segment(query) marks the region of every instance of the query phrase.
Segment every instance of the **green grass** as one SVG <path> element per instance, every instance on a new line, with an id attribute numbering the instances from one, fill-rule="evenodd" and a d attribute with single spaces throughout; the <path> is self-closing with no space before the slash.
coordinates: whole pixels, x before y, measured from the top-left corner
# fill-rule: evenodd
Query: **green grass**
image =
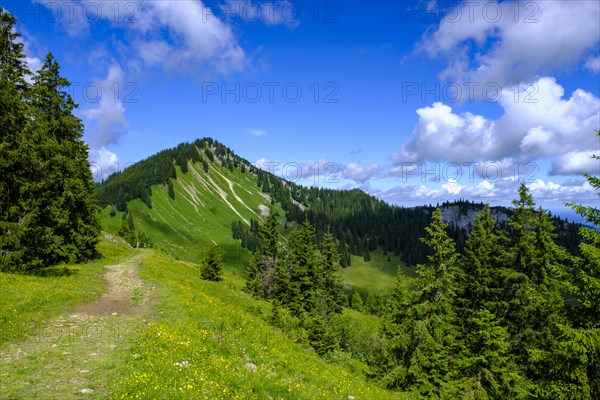
<path id="1" fill-rule="evenodd" d="M 352 256 L 351 267 L 342 269 L 340 275 L 345 284 L 345 291 L 349 293 L 355 290 L 359 291 L 365 298 L 369 292 L 377 294 L 386 294 L 391 292 L 396 285 L 398 272 L 408 279 L 402 280 L 409 286 L 409 279 L 416 276 L 415 267 L 406 267 L 398 256 L 390 255 L 384 255 L 381 249 L 371 253 L 371 260 L 366 263 L 362 257 Z"/>
<path id="2" fill-rule="evenodd" d="M 218 283 L 201 281 L 197 265 L 174 261 L 156 252 L 152 257 L 146 259 L 140 269 L 140 276 L 158 287 L 162 299 L 157 307 L 159 317 L 143 333 L 140 341 L 132 347 L 126 367 L 120 371 L 113 385 L 112 398 L 132 398 L 135 394 L 141 398 L 224 399 L 270 398 L 279 399 L 347 399 L 350 394 L 357 399 L 379 399 L 398 398 L 398 394 L 381 389 L 369 382 L 351 366 L 325 361 L 308 348 L 288 340 L 283 333 L 267 324 L 262 317 L 270 311 L 267 303 L 253 299 L 241 291 L 243 281 L 230 270 L 226 271 L 224 281 Z M 360 316 L 362 323 L 375 324 L 374 319 L 367 316 Z M 256 373 L 245 368 L 247 362 L 257 365 Z"/>
<path id="3" fill-rule="evenodd" d="M 103 266 L 125 256 L 129 250 L 121 242 L 117 243 L 102 241 L 98 248 L 102 255 L 101 259 L 78 265 L 60 265 L 39 271 L 34 275 L 28 275 L 5 273 L 0 272 L 0 287 L 2 291 L 0 298 L 0 345 L 10 341 L 22 339 L 46 320 L 59 314 L 70 307 L 100 297 L 106 289 L 103 277 L 104 270 Z"/>
<path id="4" fill-rule="evenodd" d="M 116 235 L 120 225 L 123 213 L 115 210 L 115 215 L 113 216 L 110 215 L 110 211 L 114 208 L 112 206 L 108 206 L 100 211 L 99 216 L 100 222 L 103 230 L 108 233 L 112 235 Z"/>
<path id="5" fill-rule="evenodd" d="M 249 260 L 249 252 L 241 248 L 238 241 L 231 238 L 231 225 L 233 221 L 242 219 L 248 221 L 252 218 L 256 220 L 262 220 L 259 205 L 271 206 L 256 185 L 256 178 L 249 174 L 242 174 L 237 171 L 232 172 L 217 163 L 211 163 L 208 175 L 203 172 L 201 164 L 189 164 L 189 172 L 184 174 L 178 169 L 177 180 L 173 181 L 175 200 L 169 197 L 166 185 L 152 187 L 152 209 L 139 200 L 129 202 L 128 207 L 134 218 L 136 229 L 142 229 L 153 242 L 155 247 L 163 250 L 174 258 L 195 262 L 202 260 L 213 241 L 224 247 L 224 261 L 242 275 Z M 105 216 L 102 221 L 103 225 L 113 223 Z M 108 213 L 106 208 L 103 213 Z"/>

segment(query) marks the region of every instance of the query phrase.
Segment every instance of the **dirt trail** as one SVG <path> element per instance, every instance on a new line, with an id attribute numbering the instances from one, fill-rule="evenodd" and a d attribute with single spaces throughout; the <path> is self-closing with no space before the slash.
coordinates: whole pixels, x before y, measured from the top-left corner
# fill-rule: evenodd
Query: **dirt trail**
<path id="1" fill-rule="evenodd" d="M 119 314 L 124 314 L 139 313 L 143 311 L 145 304 L 140 304 L 133 307 L 132 300 L 135 289 L 142 289 L 147 288 L 145 283 L 137 276 L 137 263 L 140 259 L 140 254 L 137 255 L 122 263 L 112 265 L 107 267 L 108 271 L 105 275 L 108 285 L 108 292 L 96 301 L 78 307 L 71 313 L 71 317 L 94 316 L 101 316 Z"/>
<path id="2" fill-rule="evenodd" d="M 111 378 L 128 355 L 127 348 L 146 323 L 150 312 L 154 288 L 139 278 L 137 273 L 138 265 L 143 262 L 145 251 L 141 250 L 122 262 L 108 266 L 105 276 L 109 290 L 98 300 L 79 306 L 70 312 L 57 317 L 35 327 L 27 338 L 6 344 L 0 350 L 0 399 L 27 398 L 54 399 L 89 398 L 106 398 Z"/>

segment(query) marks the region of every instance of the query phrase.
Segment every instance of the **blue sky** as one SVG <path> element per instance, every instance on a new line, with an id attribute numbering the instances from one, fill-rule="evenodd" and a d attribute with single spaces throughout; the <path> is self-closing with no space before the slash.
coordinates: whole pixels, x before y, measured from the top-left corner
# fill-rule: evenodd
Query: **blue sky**
<path id="1" fill-rule="evenodd" d="M 73 83 L 72 96 L 81 105 L 77 112 L 85 124 L 85 139 L 91 148 L 90 157 L 97 177 L 185 141 L 211 135 L 243 157 L 298 183 L 335 188 L 360 188 L 390 202 L 407 206 L 462 198 L 506 205 L 515 197 L 519 180 L 526 180 L 539 204 L 558 212 L 569 199 L 597 206 L 598 197 L 579 173 L 600 174 L 600 163 L 589 156 L 600 151 L 600 142 L 593 129 L 600 129 L 600 3 L 596 1 L 330 1 L 272 1 L 228 0 L 79 1 L 21 0 L 2 4 L 17 17 L 31 69 L 36 69 L 49 50 L 58 59 L 64 75 Z"/>

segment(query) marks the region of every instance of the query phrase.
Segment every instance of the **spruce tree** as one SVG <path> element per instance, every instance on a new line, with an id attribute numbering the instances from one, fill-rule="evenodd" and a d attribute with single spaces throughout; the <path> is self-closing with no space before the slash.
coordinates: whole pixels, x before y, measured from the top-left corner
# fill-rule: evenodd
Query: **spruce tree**
<path id="1" fill-rule="evenodd" d="M 362 312 L 364 309 L 364 303 L 362 297 L 359 292 L 355 290 L 352 295 L 351 300 L 351 306 L 354 310 Z"/>
<path id="2" fill-rule="evenodd" d="M 13 32 L 15 19 L 0 9 L 1 58 L 0 63 L 0 103 L 3 132 L 0 144 L 3 156 L 0 161 L 1 189 L 7 196 L 3 198 L 0 211 L 0 254 L 3 269 L 34 269 L 61 262 L 77 262 L 94 256 L 100 230 L 93 196 L 94 186 L 88 160 L 88 149 L 81 139 L 83 132 L 81 121 L 72 114 L 76 105 L 66 91 L 70 84 L 60 73 L 58 64 L 51 54 L 47 56 L 42 67 L 34 76 L 32 85 L 27 85 L 24 79 L 29 73 L 24 65 L 22 45 L 16 43 L 18 35 Z"/>
<path id="3" fill-rule="evenodd" d="M 600 398 L 600 207 L 592 207 L 574 203 L 566 203 L 571 207 L 592 227 L 580 227 L 581 241 L 579 247 L 582 255 L 575 259 L 571 273 L 567 276 L 565 290 L 577 301 L 568 305 L 569 325 L 563 324 L 559 326 L 560 332 L 557 339 L 559 349 L 548 362 L 554 362 L 554 369 L 562 373 L 563 379 L 555 389 L 570 392 L 573 399 Z M 600 197 L 600 177 L 584 174 L 588 182 Z M 594 154 L 592 158 L 600 160 L 600 154 Z M 600 129 L 595 132 L 600 138 Z"/>
<path id="4" fill-rule="evenodd" d="M 221 258 L 218 246 L 214 243 L 210 248 L 210 249 L 207 255 L 203 261 L 201 268 L 201 278 L 205 280 L 216 281 L 222 281 L 223 267 L 221 262 Z"/>
<path id="5" fill-rule="evenodd" d="M 491 311 L 499 300 L 497 286 L 501 275 L 497 273 L 499 248 L 498 237 L 495 230 L 495 220 L 487 203 L 483 210 L 476 218 L 472 231 L 468 234 L 463 254 L 459 260 L 460 272 L 457 279 L 456 298 L 456 306 L 458 335 L 454 345 L 458 350 L 453 369 L 448 379 L 452 384 L 448 386 L 448 397 L 496 398 L 507 398 L 524 397 L 531 388 L 514 361 L 510 352 L 510 335 Z"/>
<path id="6" fill-rule="evenodd" d="M 270 299 L 273 295 L 275 288 L 278 263 L 279 214 L 273 210 L 267 217 L 263 226 L 258 229 L 258 222 L 256 222 L 257 227 L 252 229 L 261 233 L 257 236 L 261 238 L 261 242 L 254 254 L 248 267 L 248 276 L 246 284 L 246 290 L 255 296 Z"/>
<path id="7" fill-rule="evenodd" d="M 323 237 L 321 247 L 321 265 L 318 272 L 318 284 L 322 291 L 324 298 L 325 307 L 327 313 L 338 313 L 342 311 L 343 307 L 343 295 L 342 291 L 343 285 L 340 278 L 337 274 L 340 267 L 340 257 L 337 249 L 337 245 L 334 237 L 329 230 Z"/>
<path id="8" fill-rule="evenodd" d="M 53 212 L 43 212 L 37 221 L 38 225 L 44 226 L 47 232 L 52 232 L 52 243 L 47 243 L 46 260 L 51 263 L 63 261 L 78 261 L 92 257 L 95 253 L 95 247 L 99 240 L 100 227 L 97 219 L 94 195 L 94 185 L 88 159 L 88 146 L 82 141 L 83 127 L 80 119 L 72 115 L 77 106 L 66 90 L 71 85 L 60 73 L 60 68 L 52 54 L 48 54 L 40 70 L 34 75 L 31 100 L 32 111 L 34 119 L 26 126 L 27 135 L 33 138 L 36 145 L 37 160 L 36 183 L 32 188 L 39 208 Z"/>
<path id="9" fill-rule="evenodd" d="M 25 235 L 23 224 L 27 222 L 28 216 L 21 198 L 21 187 L 28 179 L 28 172 L 25 168 L 31 164 L 28 154 L 23 152 L 20 148 L 24 138 L 22 133 L 30 115 L 27 99 L 29 92 L 29 86 L 25 79 L 31 74 L 27 67 L 23 50 L 23 43 L 19 41 L 20 35 L 15 31 L 16 19 L 0 6 L 0 155 L 0 220 L 0 270 L 14 270 L 20 268 L 22 259 L 26 256 L 27 250 L 22 246 L 21 241 Z"/>
<path id="10" fill-rule="evenodd" d="M 418 278 L 416 282 L 417 292 L 408 293 L 401 282 L 398 282 L 383 328 L 383 334 L 387 341 L 387 346 L 384 359 L 380 364 L 385 385 L 389 387 L 413 391 L 421 396 L 438 397 L 444 390 L 446 375 L 451 371 L 450 364 L 453 356 L 452 347 L 456 336 L 455 317 L 453 308 L 456 264 L 457 256 L 454 243 L 446 233 L 447 225 L 442 222 L 441 210 L 437 209 L 433 214 L 431 223 L 426 229 L 426 235 L 423 241 L 431 249 L 431 253 L 425 263 L 418 266 Z"/>
<path id="11" fill-rule="evenodd" d="M 290 232 L 286 249 L 285 258 L 282 259 L 277 271 L 277 288 L 276 288 L 278 299 L 283 305 L 288 307 L 296 316 L 303 312 L 311 312 L 314 308 L 316 304 L 317 292 L 318 287 L 315 286 L 319 269 L 319 256 L 314 242 L 315 238 L 314 231 L 307 219 L 303 224 L 295 228 Z"/>

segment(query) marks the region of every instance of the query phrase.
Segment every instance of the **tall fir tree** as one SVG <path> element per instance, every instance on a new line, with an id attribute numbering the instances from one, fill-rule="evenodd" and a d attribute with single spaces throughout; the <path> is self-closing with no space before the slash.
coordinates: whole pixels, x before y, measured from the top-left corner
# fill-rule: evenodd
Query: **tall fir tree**
<path id="1" fill-rule="evenodd" d="M 390 307 L 383 326 L 383 334 L 387 341 L 384 359 L 380 364 L 382 368 L 383 380 L 386 386 L 406 390 L 411 390 L 421 396 L 436 397 L 445 391 L 445 377 L 451 370 L 450 364 L 453 356 L 452 346 L 456 337 L 455 316 L 453 308 L 457 255 L 454 242 L 449 237 L 446 231 L 447 225 L 442 222 L 441 210 L 437 209 L 433 214 L 431 223 L 426 229 L 426 236 L 422 239 L 432 251 L 425 263 L 418 266 L 418 278 L 415 282 L 418 290 L 408 293 L 402 283 L 398 282 Z"/>
<path id="2" fill-rule="evenodd" d="M 60 73 L 60 68 L 52 54 L 48 54 L 40 70 L 34 75 L 31 93 L 31 104 L 33 118 L 25 128 L 25 135 L 31 138 L 32 146 L 31 151 L 35 153 L 35 162 L 32 167 L 33 178 L 29 185 L 25 185 L 25 190 L 33 196 L 36 211 L 34 220 L 36 225 L 34 237 L 38 239 L 38 254 L 47 263 L 54 263 L 62 261 L 74 262 L 94 257 L 95 247 L 99 240 L 100 228 L 96 213 L 93 179 L 88 160 L 88 146 L 82 141 L 83 127 L 81 121 L 72 114 L 77 106 L 66 90 L 71 85 Z"/>
<path id="3" fill-rule="evenodd" d="M 464 252 L 459 261 L 460 273 L 457 280 L 456 299 L 457 326 L 458 334 L 454 346 L 458 349 L 452 371 L 448 378 L 452 384 L 447 387 L 447 397 L 469 397 L 478 399 L 523 398 L 530 394 L 532 387 L 514 361 L 510 352 L 510 337 L 505 327 L 501 326 L 497 317 L 488 309 L 498 302 L 498 280 L 500 276 L 497 272 L 499 248 L 498 239 L 495 228 L 496 222 L 487 203 L 481 213 L 477 216 L 472 230 L 467 236 Z"/>
<path id="4" fill-rule="evenodd" d="M 205 280 L 215 281 L 217 282 L 223 280 L 223 269 L 220 252 L 218 246 L 214 243 L 210 248 L 208 253 L 202 262 L 200 274 L 201 278 Z"/>
<path id="5" fill-rule="evenodd" d="M 19 149 L 23 140 L 23 130 L 30 117 L 30 112 L 27 99 L 30 88 L 25 79 L 31 74 L 27 66 L 20 36 L 15 29 L 16 19 L 2 7 L 0 7 L 0 160 L 0 270 L 12 270 L 20 268 L 22 258 L 26 256 L 27 250 L 20 244 L 25 234 L 23 226 L 27 221 L 21 198 L 21 185 L 29 179 L 26 167 L 31 164 L 27 154 Z"/>
<path id="6" fill-rule="evenodd" d="M 275 289 L 278 258 L 279 219 L 279 215 L 274 209 L 267 217 L 263 226 L 259 228 L 261 243 L 254 253 L 248 267 L 248 275 L 245 287 L 247 291 L 255 296 L 270 299 L 273 295 Z"/>
<path id="7" fill-rule="evenodd" d="M 27 84 L 25 77 L 30 74 L 25 65 L 23 47 L 14 31 L 15 19 L 3 9 L 0 9 L 0 117 L 3 131 L 0 140 L 0 190 L 2 194 L 0 202 L 0 268 L 6 270 L 22 270 L 35 269 L 63 261 L 72 262 L 84 260 L 94 256 L 100 230 L 97 218 L 93 194 L 94 187 L 87 157 L 87 147 L 81 140 L 83 129 L 81 121 L 71 114 L 77 106 L 65 90 L 71 84 L 60 75 L 58 64 L 49 53 L 42 67 L 34 76 L 32 85 Z"/>
<path id="8" fill-rule="evenodd" d="M 327 314 L 332 313 L 338 313 L 342 311 L 344 302 L 342 290 L 343 284 L 340 278 L 337 274 L 340 268 L 340 256 L 338 252 L 338 247 L 334 237 L 328 229 L 328 232 L 322 237 L 321 250 L 322 259 L 317 278 L 318 286 L 320 287 Z"/>
<path id="9" fill-rule="evenodd" d="M 534 200 L 523 182 L 519 188 L 519 199 L 512 202 L 516 209 L 508 221 L 509 228 L 508 239 L 503 239 L 507 249 L 503 255 L 504 267 L 500 270 L 501 292 L 494 312 L 511 336 L 511 351 L 517 364 L 521 366 L 526 376 L 535 386 L 533 394 L 539 398 L 550 399 L 555 398 L 562 391 L 561 387 L 569 378 L 554 366 L 554 356 L 559 350 L 559 344 L 556 339 L 560 334 L 560 326 L 566 323 L 564 301 L 560 292 L 557 277 L 564 275 L 562 260 L 566 252 L 555 243 L 555 228 L 548 214 L 540 209 L 536 210 Z"/>
<path id="10" fill-rule="evenodd" d="M 278 300 L 292 311 L 294 315 L 299 315 L 303 312 L 311 312 L 315 308 L 317 297 L 317 289 L 316 284 L 319 267 L 319 257 L 315 243 L 315 235 L 312 227 L 306 219 L 303 224 L 294 228 L 290 233 L 286 247 L 285 256 L 278 264 L 276 283 L 276 295 Z"/>
<path id="11" fill-rule="evenodd" d="M 553 356 L 550 362 L 554 362 L 555 370 L 562 372 L 564 382 L 557 388 L 572 394 L 571 398 L 577 399 L 600 398 L 600 207 L 593 207 L 571 202 L 567 204 L 583 217 L 588 225 L 580 228 L 581 241 L 580 246 L 581 256 L 574 260 L 572 270 L 565 281 L 565 289 L 576 301 L 568 305 L 569 325 L 563 324 L 559 326 L 560 333 L 557 337 L 559 350 Z M 587 174 L 583 174 L 588 182 L 600 198 L 600 177 Z M 592 155 L 594 159 L 600 160 L 600 153 Z M 600 129 L 596 132 L 600 143 Z"/>

